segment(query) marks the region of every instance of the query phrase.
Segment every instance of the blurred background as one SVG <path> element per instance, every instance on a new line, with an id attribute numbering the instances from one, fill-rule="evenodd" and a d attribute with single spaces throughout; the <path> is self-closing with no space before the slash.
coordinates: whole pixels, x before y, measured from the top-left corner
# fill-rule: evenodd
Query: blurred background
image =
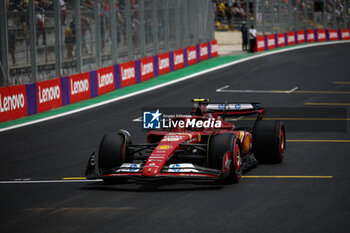
<path id="1" fill-rule="evenodd" d="M 349 28 L 350 20 L 349 14 L 350 10 L 349 1 L 345 0 L 259 0 L 220 0 L 214 0 L 213 4 L 215 15 L 215 29 L 218 31 L 239 31 L 243 21 L 249 24 L 254 24 L 257 30 L 261 34 L 271 34 L 297 30 L 318 29 L 344 29 Z"/>
<path id="2" fill-rule="evenodd" d="M 225 36 L 229 41 L 234 40 L 234 36 L 240 39 L 240 31 L 243 24 L 256 26 L 258 34 L 271 34 L 303 29 L 319 29 L 323 28 L 336 29 L 349 28 L 350 24 L 348 0 L 196 0 L 15 0 L 0 0 L 0 87 L 13 85 L 26 84 L 93 70 L 103 67 L 126 62 L 163 53 L 213 40 L 221 32 L 232 33 Z"/>
<path id="3" fill-rule="evenodd" d="M 1 50 L 1 59 L 0 86 L 7 86 L 32 83 L 77 73 L 94 70 L 99 68 L 122 63 L 167 52 L 212 40 L 214 36 L 214 13 L 211 0 L 54 0 L 0 0 Z"/>

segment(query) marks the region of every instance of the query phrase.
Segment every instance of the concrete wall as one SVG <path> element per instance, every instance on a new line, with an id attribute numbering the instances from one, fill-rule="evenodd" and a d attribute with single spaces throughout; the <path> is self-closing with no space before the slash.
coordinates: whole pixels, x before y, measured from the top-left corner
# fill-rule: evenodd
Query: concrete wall
<path id="1" fill-rule="evenodd" d="M 215 33 L 215 37 L 217 41 L 218 45 L 241 45 L 242 43 L 242 33 L 240 32 L 226 32 L 216 31 Z"/>

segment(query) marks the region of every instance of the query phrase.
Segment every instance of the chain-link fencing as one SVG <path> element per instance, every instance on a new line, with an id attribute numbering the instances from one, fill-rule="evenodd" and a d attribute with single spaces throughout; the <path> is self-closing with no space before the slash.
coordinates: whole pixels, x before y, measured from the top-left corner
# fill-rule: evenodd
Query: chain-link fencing
<path id="1" fill-rule="evenodd" d="M 250 25 L 255 25 L 259 34 L 270 34 L 286 32 L 296 30 L 319 29 L 350 29 L 350 5 L 349 0 L 213 0 L 213 6 L 215 13 L 215 20 L 216 30 L 239 30 L 243 23 Z"/>
<path id="2" fill-rule="evenodd" d="M 39 1 L 31 0 L 0 0 L 0 87 L 13 85 L 26 84 L 89 71 L 146 57 L 183 48 L 214 39 L 214 17 L 211 0 L 65 0 L 43 0 Z"/>

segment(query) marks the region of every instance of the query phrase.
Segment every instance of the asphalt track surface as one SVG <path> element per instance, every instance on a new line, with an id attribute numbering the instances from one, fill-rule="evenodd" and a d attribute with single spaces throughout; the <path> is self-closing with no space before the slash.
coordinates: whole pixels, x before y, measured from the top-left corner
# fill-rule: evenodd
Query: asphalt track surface
<path id="1" fill-rule="evenodd" d="M 37 180 L 60 180 L 65 177 L 82 177 L 90 153 L 98 148 L 99 142 L 104 133 L 121 128 L 129 130 L 133 136 L 133 141 L 137 143 L 145 142 L 145 133 L 141 131 L 140 124 L 131 120 L 140 117 L 142 107 L 159 106 L 191 106 L 190 99 L 198 97 L 208 97 L 213 100 L 257 101 L 269 108 L 290 108 L 279 113 L 275 111 L 270 117 L 289 117 L 295 120 L 285 119 L 288 140 L 285 160 L 282 164 L 261 165 L 245 174 L 250 177 L 243 178 L 239 184 L 229 185 L 216 185 L 211 182 L 147 183 L 134 183 L 119 185 L 109 185 L 99 182 L 9 183 L 0 183 L 0 232 L 349 232 L 350 206 L 350 170 L 349 141 L 350 137 L 348 120 L 349 110 L 350 93 L 350 61 L 349 57 L 350 43 L 309 48 L 262 57 L 147 93 L 72 115 L 0 133 L 0 180 L 28 179 Z M 227 85 L 227 90 L 290 90 L 297 86 L 299 92 L 285 93 L 254 93 L 217 92 L 216 90 Z M 301 111 L 307 103 L 322 103 L 316 111 Z M 327 120 L 306 120 L 312 118 L 330 118 Z M 326 104 L 337 103 L 336 109 Z M 313 176 L 308 178 L 295 176 Z"/>

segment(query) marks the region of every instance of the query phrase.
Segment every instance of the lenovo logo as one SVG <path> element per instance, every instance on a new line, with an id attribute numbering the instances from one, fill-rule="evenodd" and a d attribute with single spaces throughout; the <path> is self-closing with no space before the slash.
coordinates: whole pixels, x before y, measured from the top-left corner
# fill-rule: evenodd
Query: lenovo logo
<path id="1" fill-rule="evenodd" d="M 41 89 L 40 85 L 39 88 L 39 103 L 43 103 L 55 100 L 60 98 L 60 87 L 58 85 L 47 88 Z"/>
<path id="2" fill-rule="evenodd" d="M 21 94 L 23 93 L 17 94 L 10 96 L 4 96 L 3 99 L 0 93 L 0 112 L 5 112 L 14 110 L 22 108 L 24 108 L 25 104 L 25 99 L 23 94 Z"/>
<path id="3" fill-rule="evenodd" d="M 142 64 L 141 62 L 141 74 L 144 75 L 148 74 L 153 72 L 153 64 L 151 61 L 150 63 Z"/>
<path id="4" fill-rule="evenodd" d="M 76 81 L 71 80 L 71 95 L 80 94 L 78 93 L 87 92 L 89 91 L 89 81 L 86 79 L 82 80 Z"/>
<path id="5" fill-rule="evenodd" d="M 122 66 L 121 69 L 122 81 L 130 79 L 135 78 L 135 69 L 132 67 L 124 69 Z"/>
<path id="6" fill-rule="evenodd" d="M 159 61 L 159 69 L 164 69 L 169 67 L 170 65 L 169 58 L 165 58 L 163 59 L 159 59 L 158 63 Z"/>
<path id="7" fill-rule="evenodd" d="M 183 54 L 178 54 L 180 55 L 175 55 L 174 63 L 175 65 L 180 64 L 184 62 L 184 58 Z"/>
<path id="8" fill-rule="evenodd" d="M 206 45 L 205 47 L 201 47 L 200 50 L 200 55 L 203 56 L 207 55 L 208 53 L 208 48 Z"/>
<path id="9" fill-rule="evenodd" d="M 196 51 L 192 50 L 193 51 L 189 51 L 188 54 L 188 60 L 195 60 L 196 58 Z"/>
<path id="10" fill-rule="evenodd" d="M 114 83 L 114 78 L 113 73 L 107 73 L 102 75 L 101 77 L 99 73 L 98 74 L 98 84 L 99 88 L 109 85 Z"/>

